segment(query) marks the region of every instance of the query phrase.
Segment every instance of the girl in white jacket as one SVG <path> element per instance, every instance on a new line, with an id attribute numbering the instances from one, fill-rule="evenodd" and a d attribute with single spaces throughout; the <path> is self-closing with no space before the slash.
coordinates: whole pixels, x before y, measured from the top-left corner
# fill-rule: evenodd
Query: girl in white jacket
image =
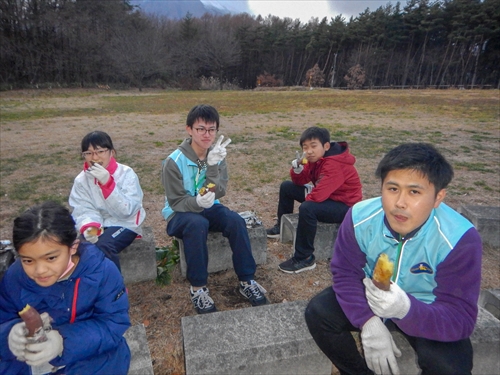
<path id="1" fill-rule="evenodd" d="M 141 225 L 146 215 L 142 204 L 143 194 L 137 174 L 130 167 L 118 163 L 115 159 L 115 151 L 111 138 L 107 133 L 100 131 L 93 131 L 85 136 L 81 141 L 82 156 L 84 160 L 83 171 L 75 178 L 69 199 L 69 204 L 73 209 L 72 215 L 76 223 L 77 228 L 85 240 L 95 244 L 102 252 L 120 268 L 118 253 L 131 244 L 136 237 L 141 235 Z"/>

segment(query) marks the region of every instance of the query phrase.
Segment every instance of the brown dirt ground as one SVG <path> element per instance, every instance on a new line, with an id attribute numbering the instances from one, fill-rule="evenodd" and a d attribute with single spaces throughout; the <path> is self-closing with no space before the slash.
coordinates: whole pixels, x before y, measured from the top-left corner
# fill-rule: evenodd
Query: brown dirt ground
<path id="1" fill-rule="evenodd" d="M 443 135 L 439 147 L 446 148 L 446 156 L 453 162 L 485 163 L 495 171 L 488 174 L 457 167 L 455 171 L 454 188 L 445 201 L 454 208 L 464 204 L 499 206 L 498 123 L 481 124 L 464 119 L 448 118 L 423 112 L 407 116 L 401 116 L 320 109 L 293 113 L 247 114 L 221 119 L 221 133 L 240 140 L 228 146 L 228 162 L 231 178 L 227 195 L 221 202 L 236 211 L 254 210 L 268 228 L 274 224 L 279 183 L 287 177 L 289 161 L 297 148 L 299 134 L 307 126 L 318 124 L 343 124 L 342 129 L 353 123 L 359 126 L 371 126 L 376 131 L 387 131 L 392 138 L 405 131 L 405 138 L 394 140 L 394 145 L 401 141 L 417 140 L 407 135 L 419 128 L 434 130 L 438 129 Z M 121 114 L 92 117 L 56 117 L 48 119 L 1 122 L 0 157 L 4 168 L 14 157 L 35 153 L 54 160 L 43 163 L 26 163 L 7 175 L 2 175 L 0 205 L 0 238 L 10 238 L 12 219 L 27 206 L 25 202 L 9 199 L 10 189 L 30 176 L 38 179 L 37 192 L 65 197 L 68 193 L 73 179 L 79 171 L 81 162 L 78 156 L 80 139 L 92 129 L 101 129 L 111 134 L 118 152 L 118 160 L 133 167 L 138 174 L 145 191 L 144 204 L 148 214 L 145 224 L 153 228 L 158 248 L 172 242 L 165 233 L 165 224 L 160 214 L 164 199 L 159 182 L 160 163 L 185 135 L 184 128 L 185 113 L 168 115 Z M 182 317 L 195 314 L 188 296 L 189 283 L 181 276 L 179 264 L 174 271 L 172 284 L 163 286 L 150 282 L 129 285 L 132 324 L 145 324 L 155 373 L 160 374 L 184 374 L 184 360 L 180 321 Z M 258 267 L 256 278 L 268 291 L 268 298 L 273 303 L 308 299 L 332 283 L 327 261 L 318 262 L 316 270 L 296 275 L 289 275 L 278 271 L 277 265 L 292 254 L 291 245 L 269 240 L 267 264 Z M 236 291 L 237 280 L 232 270 L 211 274 L 209 281 L 211 293 L 220 311 L 249 307 Z M 99 94 L 84 98 L 61 98 L 38 101 L 27 100 L 20 104 L 17 99 L 12 99 L 16 106 L 52 108 L 99 107 Z M 482 289 L 500 288 L 500 278 L 498 249 L 484 246 Z M 381 154 L 375 158 L 358 156 L 356 165 L 362 179 L 365 199 L 379 194 L 378 183 L 372 175 Z M 286 126 L 297 132 L 293 139 L 272 138 L 268 130 L 274 126 Z M 464 154 L 461 150 L 478 148 L 477 140 L 470 135 L 478 131 L 478 126 L 485 135 L 480 144 L 481 153 Z M 360 154 L 366 145 L 353 140 L 351 146 L 354 155 Z M 482 189 L 471 181 L 479 181 L 490 188 Z M 279 143 L 283 150 L 275 151 Z M 163 141 L 160 146 L 154 144 L 159 140 Z"/>

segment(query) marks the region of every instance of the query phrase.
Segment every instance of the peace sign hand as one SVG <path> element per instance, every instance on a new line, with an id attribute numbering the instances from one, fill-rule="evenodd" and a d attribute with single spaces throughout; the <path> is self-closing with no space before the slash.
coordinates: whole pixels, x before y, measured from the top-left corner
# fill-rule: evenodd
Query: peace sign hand
<path id="1" fill-rule="evenodd" d="M 209 153 L 207 157 L 207 164 L 211 166 L 217 164 L 225 158 L 227 154 L 226 147 L 230 142 L 231 144 L 231 140 L 232 139 L 228 138 L 222 143 L 223 138 L 224 140 L 224 135 L 221 135 L 210 152 Z"/>
<path id="2" fill-rule="evenodd" d="M 294 171 L 294 173 L 299 174 L 302 172 L 303 168 L 303 164 L 302 162 L 305 157 L 306 153 L 304 151 L 301 156 L 299 151 L 296 151 L 296 157 L 293 161 L 292 159 L 292 167 Z"/>

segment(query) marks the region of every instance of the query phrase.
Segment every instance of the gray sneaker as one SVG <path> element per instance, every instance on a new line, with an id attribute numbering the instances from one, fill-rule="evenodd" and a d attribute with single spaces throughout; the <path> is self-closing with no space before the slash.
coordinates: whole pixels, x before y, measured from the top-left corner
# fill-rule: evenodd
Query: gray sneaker
<path id="1" fill-rule="evenodd" d="M 212 298 L 210 297 L 208 288 L 204 287 L 194 292 L 191 286 L 190 290 L 190 294 L 192 302 L 198 314 L 212 313 L 217 311 L 215 304 Z"/>
<path id="2" fill-rule="evenodd" d="M 313 270 L 316 266 L 315 260 L 315 256 L 311 255 L 309 258 L 302 260 L 297 260 L 293 257 L 279 265 L 279 269 L 285 273 L 296 274 L 308 270 Z"/>

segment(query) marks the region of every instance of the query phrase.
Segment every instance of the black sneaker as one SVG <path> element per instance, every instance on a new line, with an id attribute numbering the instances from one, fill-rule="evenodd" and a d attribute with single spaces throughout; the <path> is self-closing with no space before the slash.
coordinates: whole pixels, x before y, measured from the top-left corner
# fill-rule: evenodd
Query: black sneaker
<path id="1" fill-rule="evenodd" d="M 238 287 L 240 293 L 251 302 L 252 306 L 259 306 L 264 305 L 268 303 L 267 299 L 264 294 L 268 292 L 263 287 L 252 279 L 250 282 L 240 282 L 239 289 Z"/>
<path id="2" fill-rule="evenodd" d="M 311 270 L 316 267 L 315 258 L 312 254 L 309 258 L 302 260 L 297 260 L 293 257 L 279 265 L 279 269 L 285 273 L 296 274 L 307 270 Z"/>
<path id="3" fill-rule="evenodd" d="M 191 286 L 190 293 L 192 302 L 198 314 L 212 313 L 217 311 L 215 304 L 212 298 L 210 297 L 208 288 L 204 287 L 194 292 Z"/>
<path id="4" fill-rule="evenodd" d="M 280 226 L 278 223 L 271 228 L 266 230 L 267 236 L 268 238 L 272 238 L 275 239 L 280 237 Z"/>

